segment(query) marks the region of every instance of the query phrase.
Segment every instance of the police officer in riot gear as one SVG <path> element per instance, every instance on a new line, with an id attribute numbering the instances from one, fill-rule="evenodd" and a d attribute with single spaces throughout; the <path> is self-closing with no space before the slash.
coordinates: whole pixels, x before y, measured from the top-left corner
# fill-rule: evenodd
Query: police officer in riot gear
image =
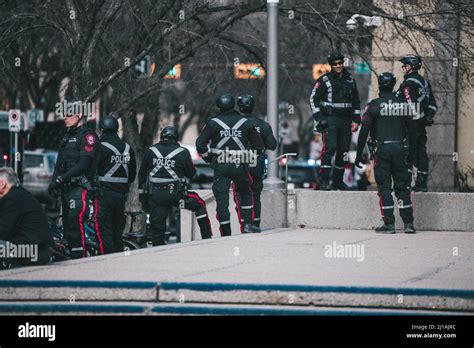
<path id="1" fill-rule="evenodd" d="M 59 146 L 58 157 L 52 180 L 48 190 L 53 196 L 60 191 L 64 231 L 71 253 L 72 258 L 86 257 L 85 236 L 83 223 L 89 212 L 89 200 L 93 200 L 96 207 L 97 201 L 94 188 L 96 180 L 96 164 L 99 147 L 99 140 L 94 131 L 85 124 L 85 116 L 82 110 L 83 102 L 76 102 L 64 112 L 64 120 L 67 130 Z M 97 211 L 94 210 L 94 222 L 96 226 L 96 233 L 100 254 L 104 253 L 102 238 L 97 225 Z"/>
<path id="2" fill-rule="evenodd" d="M 117 133 L 119 126 L 117 119 L 111 116 L 105 116 L 100 121 L 99 128 L 102 133 L 100 140 L 100 149 L 97 166 L 99 189 L 98 223 L 102 236 L 105 253 L 119 252 L 123 250 L 122 239 L 122 235 L 125 225 L 125 214 L 124 216 L 125 205 L 130 184 L 135 180 L 136 174 L 136 161 L 134 152 L 130 145 L 119 138 Z"/>
<path id="3" fill-rule="evenodd" d="M 422 61 L 420 57 L 415 55 L 407 55 L 400 59 L 403 65 L 402 68 L 404 72 L 404 80 L 400 86 L 398 93 L 408 103 L 412 105 L 411 107 L 416 126 L 417 136 L 417 149 L 415 163 L 417 170 L 416 182 L 413 190 L 419 192 L 427 192 L 427 184 L 429 164 L 426 145 L 427 141 L 427 137 L 426 126 L 431 126 L 434 122 L 433 118 L 437 110 L 437 106 L 430 83 L 419 74 L 418 72 L 422 65 Z"/>
<path id="4" fill-rule="evenodd" d="M 321 190 L 331 190 L 330 179 L 331 163 L 333 155 L 336 154 L 335 162 L 333 170 L 332 183 L 332 188 L 338 190 L 345 190 L 349 188 L 343 183 L 344 166 L 349 162 L 348 154 L 351 141 L 351 131 L 356 132 L 360 123 L 360 101 L 357 86 L 353 76 L 343 67 L 344 57 L 340 52 L 333 52 L 328 57 L 328 62 L 331 66 L 331 71 L 323 75 L 316 81 L 310 97 L 310 103 L 316 127 L 316 131 L 322 133 L 323 149 L 321 156 Z"/>
<path id="5" fill-rule="evenodd" d="M 270 125 L 269 124 L 252 113 L 254 108 L 254 99 L 252 95 L 242 95 L 238 97 L 237 102 L 239 110 L 246 118 L 250 120 L 261 137 L 265 148 L 266 149 L 274 151 L 277 146 L 277 141 L 274 136 Z M 265 164 L 264 162 L 266 158 L 264 151 L 258 158 L 255 165 L 250 164 L 250 175 L 252 179 L 252 189 L 254 196 L 254 225 L 259 228 L 261 219 L 261 193 L 263 189 L 263 184 Z"/>
<path id="6" fill-rule="evenodd" d="M 401 98 L 397 98 L 396 94 L 392 92 L 397 79 L 393 74 L 385 72 L 378 76 L 379 90 L 379 98 L 374 99 L 365 107 L 362 119 L 362 127 L 359 134 L 355 164 L 359 167 L 362 161 L 362 155 L 369 133 L 371 137 L 371 143 L 375 149 L 373 154 L 375 161 L 375 178 L 377 183 L 380 200 L 380 208 L 384 222 L 383 226 L 376 228 L 376 232 L 390 234 L 395 233 L 394 203 L 392 196 L 392 177 L 394 190 L 398 200 L 398 206 L 400 214 L 404 223 L 405 233 L 415 233 L 413 222 L 413 210 L 410 189 L 412 167 L 415 155 L 416 133 L 415 125 L 407 106 Z"/>
<path id="7" fill-rule="evenodd" d="M 144 206 L 148 205 L 148 198 L 151 210 L 150 219 L 150 225 L 152 234 L 153 246 L 165 244 L 166 221 L 171 207 L 175 205 L 195 212 L 203 239 L 209 239 L 212 235 L 211 227 L 205 203 L 197 193 L 187 190 L 184 178 L 192 178 L 196 172 L 189 151 L 178 144 L 178 133 L 176 127 L 165 127 L 161 133 L 160 142 L 146 150 L 139 172 L 139 184 L 140 200 Z"/>
<path id="8" fill-rule="evenodd" d="M 249 170 L 249 163 L 263 152 L 263 142 L 252 122 L 234 110 L 235 100 L 231 94 L 223 94 L 217 98 L 216 104 L 220 112 L 217 116 L 208 119 L 196 141 L 196 148 L 206 162 L 210 163 L 214 170 L 214 180 L 212 189 L 216 199 L 217 209 L 217 217 L 219 221 L 221 236 L 231 236 L 230 215 L 228 207 L 229 203 L 229 190 L 231 183 L 235 194 L 237 209 L 241 226 L 241 233 L 253 233 L 261 231 L 253 223 L 253 195 Z M 211 146 L 208 148 L 209 141 Z"/>

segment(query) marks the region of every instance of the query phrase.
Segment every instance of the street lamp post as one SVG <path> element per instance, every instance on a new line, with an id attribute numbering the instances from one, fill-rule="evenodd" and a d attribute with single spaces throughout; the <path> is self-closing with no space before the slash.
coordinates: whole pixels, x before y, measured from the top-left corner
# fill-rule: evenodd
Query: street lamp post
<path id="1" fill-rule="evenodd" d="M 267 0 L 267 84 L 267 109 L 268 121 L 277 136 L 279 131 L 278 116 L 278 6 L 279 0 Z M 284 187 L 284 182 L 278 178 L 278 161 L 273 161 L 276 157 L 275 152 L 270 151 L 268 156 L 269 166 L 268 176 L 265 182 L 266 188 L 272 189 Z"/>

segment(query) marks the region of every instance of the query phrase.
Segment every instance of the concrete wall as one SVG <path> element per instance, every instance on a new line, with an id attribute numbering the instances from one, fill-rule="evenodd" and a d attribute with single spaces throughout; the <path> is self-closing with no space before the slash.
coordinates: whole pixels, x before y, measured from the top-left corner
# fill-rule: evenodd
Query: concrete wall
<path id="1" fill-rule="evenodd" d="M 288 218 L 290 227 L 303 227 L 333 229 L 371 229 L 382 224 L 381 216 L 379 208 L 379 199 L 375 191 L 360 192 L 324 191 L 304 190 L 290 190 L 288 200 Z M 474 194 L 464 193 L 414 193 L 413 197 L 415 220 L 415 227 L 419 230 L 442 231 L 474 231 L 474 219 L 472 215 L 474 211 Z M 284 191 L 263 191 L 262 198 L 262 229 L 267 229 L 283 227 L 285 222 L 284 213 Z M 182 210 L 181 219 L 182 241 L 197 240 L 201 239 L 196 219 L 189 211 Z M 202 190 L 198 193 L 205 199 L 207 204 L 214 236 L 219 237 L 218 225 L 215 215 L 215 202 L 211 192 L 207 190 Z M 234 201 L 230 201 L 230 208 L 232 224 L 232 234 L 240 234 Z M 404 228 L 397 208 L 395 214 L 397 228 Z"/>

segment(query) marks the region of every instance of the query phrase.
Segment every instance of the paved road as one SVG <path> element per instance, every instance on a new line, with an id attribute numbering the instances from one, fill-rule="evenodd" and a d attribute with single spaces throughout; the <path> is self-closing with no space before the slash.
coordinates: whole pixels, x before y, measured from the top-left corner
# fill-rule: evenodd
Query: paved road
<path id="1" fill-rule="evenodd" d="M 473 261 L 474 234 L 467 232 L 421 232 L 415 235 L 398 234 L 394 235 L 379 235 L 371 231 L 357 230 L 279 229 L 260 234 L 235 236 L 207 241 L 192 242 L 145 249 L 130 252 L 59 263 L 47 266 L 26 268 L 0 272 L 0 279 L 110 280 L 165 281 L 273 284 L 330 285 L 421 288 L 474 289 Z M 348 246 L 345 255 L 337 253 L 344 249 L 344 245 Z M 348 250 L 361 252 L 356 255 L 347 254 Z M 330 257 L 329 251 L 334 251 L 336 256 L 346 257 Z"/>

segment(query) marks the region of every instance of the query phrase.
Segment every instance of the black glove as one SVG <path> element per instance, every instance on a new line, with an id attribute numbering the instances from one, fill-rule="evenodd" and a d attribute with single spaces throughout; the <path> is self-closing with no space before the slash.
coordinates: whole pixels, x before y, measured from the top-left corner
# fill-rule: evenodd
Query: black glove
<path id="1" fill-rule="evenodd" d="M 409 170 L 410 168 L 410 171 L 413 167 L 415 162 L 415 156 L 413 155 L 408 155 L 406 159 L 406 164 Z"/>
<path id="2" fill-rule="evenodd" d="M 428 115 L 426 116 L 425 117 L 425 124 L 426 126 L 430 126 L 434 124 L 434 121 L 433 116 L 429 115 Z"/>
<path id="3" fill-rule="evenodd" d="M 142 210 L 146 211 L 149 210 L 150 207 L 149 202 L 149 195 L 146 193 L 140 193 L 139 196 L 139 201 L 141 202 L 142 206 Z"/>
<path id="4" fill-rule="evenodd" d="M 318 128 L 322 130 L 327 129 L 329 125 L 327 119 L 324 117 L 322 117 L 318 124 Z"/>
<path id="5" fill-rule="evenodd" d="M 364 162 L 362 156 L 363 155 L 357 155 L 355 161 L 354 165 L 360 169 L 362 168 L 362 165 L 360 165 Z"/>
<path id="6" fill-rule="evenodd" d="M 61 187 L 63 186 L 64 182 L 61 176 L 58 176 L 53 182 L 52 181 L 48 187 L 48 192 L 51 196 L 56 197 L 58 197 L 60 194 Z"/>

